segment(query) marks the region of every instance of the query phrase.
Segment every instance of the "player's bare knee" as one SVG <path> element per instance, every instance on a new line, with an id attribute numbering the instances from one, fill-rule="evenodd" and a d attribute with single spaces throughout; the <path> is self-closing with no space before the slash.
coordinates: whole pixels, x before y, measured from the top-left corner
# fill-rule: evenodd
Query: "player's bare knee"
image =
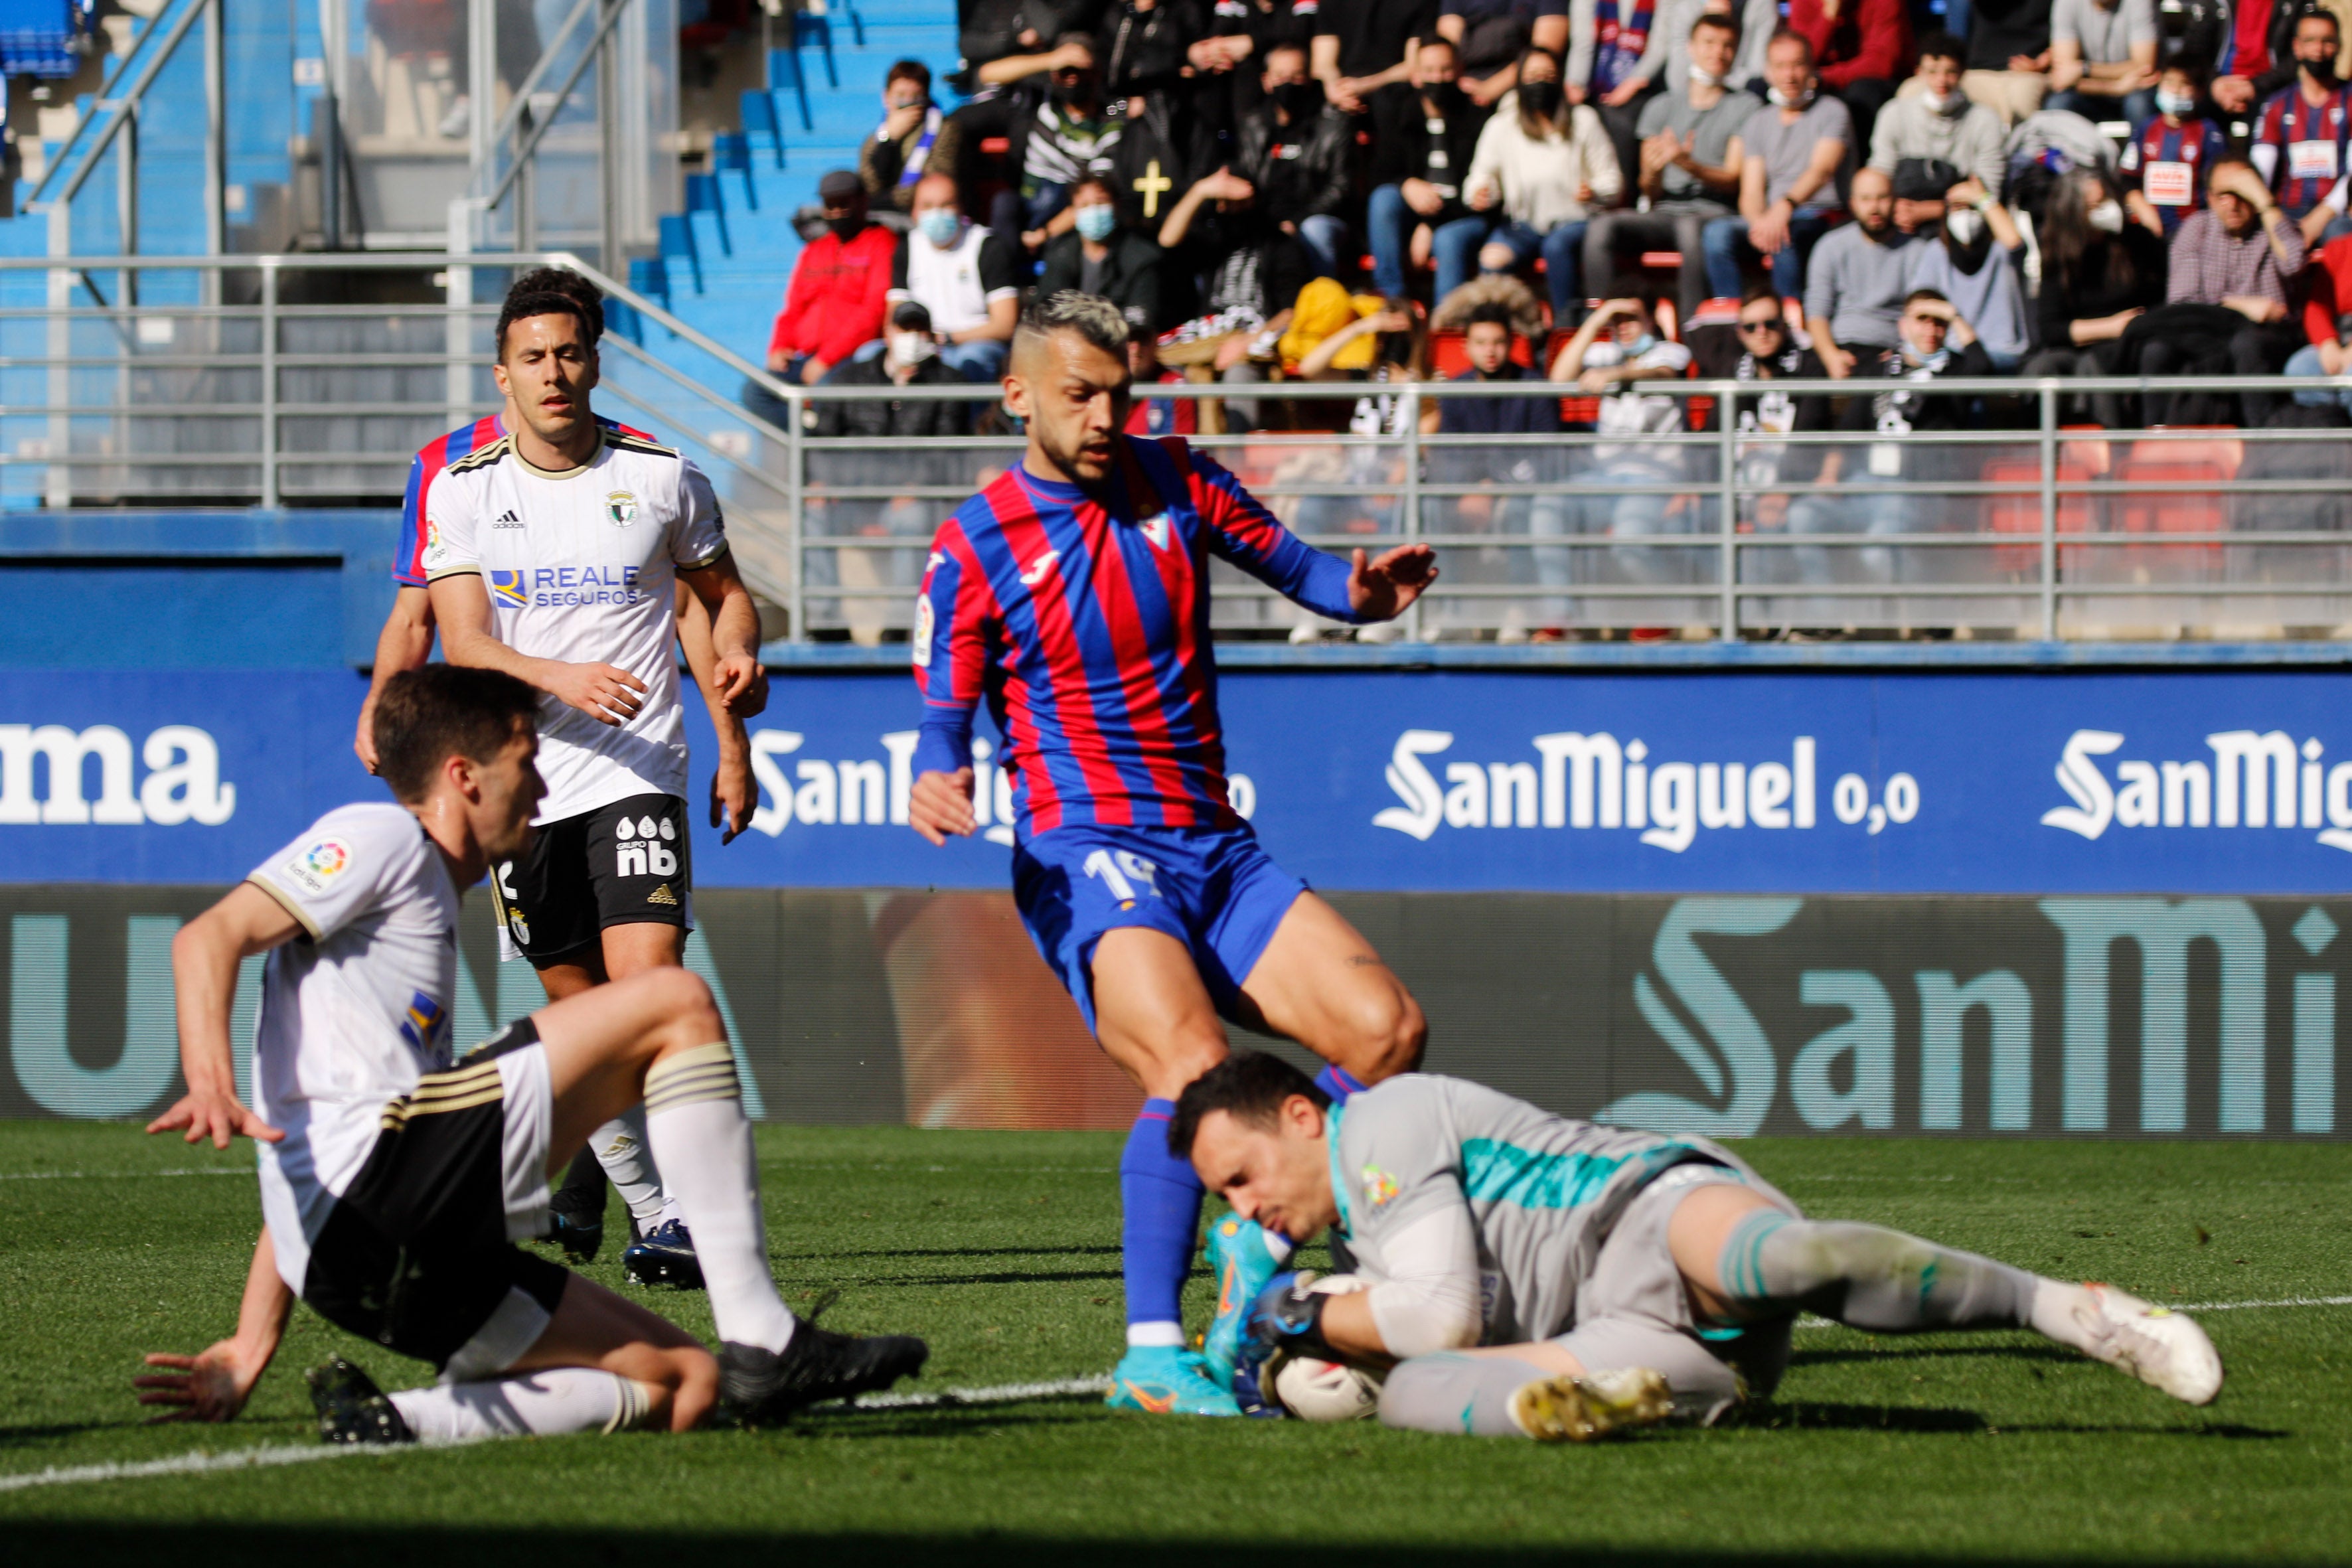
<path id="1" fill-rule="evenodd" d="M 656 1057 L 726 1038 L 724 1026 L 708 983 L 688 970 L 667 967 L 644 972 L 631 980 L 631 985 L 642 988 L 638 999 L 656 1020 L 652 1032 Z"/>
<path id="2" fill-rule="evenodd" d="M 1417 1068 L 1426 1042 L 1426 1022 L 1417 1002 L 1398 984 L 1365 988 L 1354 1000 L 1345 1023 L 1342 1065 L 1367 1084 Z"/>

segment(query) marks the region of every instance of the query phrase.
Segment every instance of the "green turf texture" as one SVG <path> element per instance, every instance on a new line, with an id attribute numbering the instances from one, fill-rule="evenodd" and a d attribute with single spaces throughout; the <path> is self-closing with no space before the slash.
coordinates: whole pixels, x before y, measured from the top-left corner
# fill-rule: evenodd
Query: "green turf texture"
<path id="1" fill-rule="evenodd" d="M 1881 1339 L 1835 1328 L 1804 1331 L 1777 1400 L 1716 1431 L 1673 1430 L 1587 1449 L 1280 1422 L 1216 1422 L 1116 1414 L 1081 1397 L 951 1409 L 814 1414 L 781 1431 L 568 1437 L 348 1458 L 255 1472 L 144 1478 L 0 1492 L 0 1563 L 474 1563 L 860 1562 L 1331 1564 L 1600 1561 L 1622 1563 L 2344 1561 L 2352 1557 L 2352 1306 L 2219 1311 L 2205 1319 L 2230 1367 L 2221 1402 L 2200 1412 L 2021 1333 Z M 299 1372 L 336 1351 L 397 1387 L 430 1374 L 299 1310 L 279 1361 L 234 1427 L 142 1426 L 127 1385 L 144 1350 L 195 1351 L 229 1330 L 258 1215 L 247 1149 L 218 1155 L 119 1127 L 12 1122 L 0 1136 L 0 1474 L 314 1440 Z M 1114 1136 L 766 1128 L 760 1138 L 774 1270 L 796 1304 L 837 1289 L 828 1325 L 921 1333 L 934 1348 L 924 1387 L 981 1386 L 1103 1373 L 1121 1342 Z M 2056 1275 L 2103 1279 L 2179 1303 L 2352 1294 L 2352 1169 L 2340 1144 L 1756 1141 L 1742 1151 L 1811 1212 L 1895 1226 Z M 697 1333 L 711 1331 L 701 1296 L 664 1290 L 650 1298 Z M 593 1274 L 625 1289 L 611 1235 Z M 1196 1326 L 1209 1310 L 1205 1277 L 1187 1304 Z"/>

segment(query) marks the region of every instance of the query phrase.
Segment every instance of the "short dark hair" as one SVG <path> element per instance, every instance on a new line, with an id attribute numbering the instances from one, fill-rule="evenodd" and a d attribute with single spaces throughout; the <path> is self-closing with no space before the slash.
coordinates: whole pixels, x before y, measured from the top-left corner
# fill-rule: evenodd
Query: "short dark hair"
<path id="1" fill-rule="evenodd" d="M 1469 327 L 1484 323 L 1501 326 L 1508 336 L 1517 336 L 1517 331 L 1510 306 L 1503 301 L 1489 300 L 1475 305 L 1465 320 L 1464 328 L 1465 338 Z"/>
<path id="2" fill-rule="evenodd" d="M 1188 1085 L 1180 1096 L 1168 1130 L 1168 1148 L 1172 1156 L 1189 1159 L 1201 1121 L 1212 1111 L 1224 1110 L 1244 1122 L 1265 1129 L 1275 1125 L 1281 1106 L 1294 1096 L 1304 1096 L 1320 1109 L 1329 1106 L 1331 1098 L 1301 1071 L 1277 1057 L 1253 1050 L 1238 1050 Z"/>
<path id="3" fill-rule="evenodd" d="M 1417 39 L 1416 50 L 1440 47 L 1459 58 L 1460 49 L 1454 41 L 1443 36 L 1433 32 L 1430 36 Z"/>
<path id="4" fill-rule="evenodd" d="M 530 293 L 509 293 L 495 325 L 495 342 L 498 356 L 502 359 L 509 329 L 517 322 L 543 315 L 564 314 L 574 318 L 588 346 L 593 350 L 601 331 L 601 308 L 592 319 L 590 309 L 568 293 L 549 289 Z"/>
<path id="5" fill-rule="evenodd" d="M 902 79 L 917 81 L 928 96 L 932 81 L 932 73 L 925 62 L 914 58 L 901 58 L 894 63 L 887 71 L 884 86 L 886 92 L 890 86 Z"/>
<path id="6" fill-rule="evenodd" d="M 1912 290 L 1906 295 L 1902 302 L 1902 310 L 1906 313 L 1913 305 L 1925 301 L 1949 304 L 1948 297 L 1940 291 L 1930 288 L 1919 288 Z"/>
<path id="7" fill-rule="evenodd" d="M 567 268 L 545 267 L 530 269 L 516 279 L 508 291 L 509 299 L 518 299 L 532 294 L 551 292 L 565 295 L 579 303 L 585 312 L 592 339 L 601 339 L 605 328 L 602 289 L 583 275 Z"/>
<path id="8" fill-rule="evenodd" d="M 1077 192 L 1089 188 L 1098 189 L 1115 205 L 1118 199 L 1119 194 L 1110 176 L 1095 174 L 1086 174 L 1069 186 L 1069 195 L 1074 205 Z"/>
<path id="9" fill-rule="evenodd" d="M 536 692 L 518 679 L 496 670 L 436 663 L 399 673 L 385 683 L 372 718 L 380 773 L 400 801 L 412 804 L 423 800 L 442 763 L 454 754 L 484 763 L 502 751 L 518 733 L 534 728 L 539 711 Z"/>
<path id="10" fill-rule="evenodd" d="M 1930 58 L 1963 61 L 1967 58 L 1966 46 L 1958 37 L 1949 31 L 1938 30 L 1927 34 L 1920 40 L 1917 51 L 1918 59 L 1923 62 Z"/>
<path id="11" fill-rule="evenodd" d="M 1710 12 L 1704 12 L 1693 21 L 1690 32 L 1693 36 L 1702 27 L 1718 28 L 1737 37 L 1741 34 L 1741 26 L 1738 18 L 1727 14 Z"/>
<path id="12" fill-rule="evenodd" d="M 2342 29 L 2335 15 L 2324 7 L 2305 12 L 2296 17 L 2294 26 L 2297 30 L 2304 21 L 2319 20 L 2326 22 L 2340 37 Z"/>
<path id="13" fill-rule="evenodd" d="M 2205 184 L 2210 192 L 2216 175 L 2222 170 L 2233 166 L 2254 170 L 2254 166 L 2250 157 L 2242 153 L 2231 152 L 2212 159 L 2206 166 L 2204 175 Z"/>
<path id="14" fill-rule="evenodd" d="M 1744 289 L 1739 301 L 1741 310 L 1760 300 L 1771 301 L 1778 309 L 1782 302 L 1775 286 L 1768 279 L 1758 279 L 1748 283 Z"/>
<path id="15" fill-rule="evenodd" d="M 1775 29 L 1768 39 L 1767 52 L 1786 43 L 1793 43 L 1801 48 L 1808 64 L 1813 64 L 1817 58 L 1811 41 L 1802 33 L 1784 24 Z"/>

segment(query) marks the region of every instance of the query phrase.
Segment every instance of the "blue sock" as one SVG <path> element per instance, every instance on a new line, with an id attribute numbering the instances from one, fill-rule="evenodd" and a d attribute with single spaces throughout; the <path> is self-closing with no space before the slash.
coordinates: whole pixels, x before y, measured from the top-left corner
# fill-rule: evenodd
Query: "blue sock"
<path id="1" fill-rule="evenodd" d="M 1176 1108 L 1171 1100 L 1147 1099 L 1123 1151 L 1119 1167 L 1123 1211 L 1122 1243 L 1129 1344 L 1181 1345 L 1181 1290 L 1191 1264 L 1204 1189 L 1188 1161 L 1171 1154 L 1167 1145 L 1168 1126 Z"/>
<path id="2" fill-rule="evenodd" d="M 1335 1065 L 1327 1064 L 1312 1081 L 1336 1103 L 1343 1103 L 1353 1094 L 1368 1087 L 1344 1069 Z"/>

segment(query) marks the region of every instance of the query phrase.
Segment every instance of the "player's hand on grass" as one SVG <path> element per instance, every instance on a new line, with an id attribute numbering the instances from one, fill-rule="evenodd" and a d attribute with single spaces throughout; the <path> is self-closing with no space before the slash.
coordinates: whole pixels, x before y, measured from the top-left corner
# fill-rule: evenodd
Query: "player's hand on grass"
<path id="1" fill-rule="evenodd" d="M 933 846 L 944 846 L 949 836 L 968 837 L 976 831 L 977 824 L 972 805 L 973 770 L 967 766 L 949 774 L 932 770 L 919 776 L 913 785 L 909 804 L 909 822 Z"/>
<path id="2" fill-rule="evenodd" d="M 152 1352 L 144 1357 L 145 1365 L 169 1370 L 133 1378 L 141 1405 L 167 1407 L 149 1419 L 149 1424 L 188 1422 L 224 1423 L 239 1415 L 269 1360 L 235 1339 L 219 1342 L 194 1357 Z"/>
<path id="3" fill-rule="evenodd" d="M 1349 588 L 1351 607 L 1367 621 L 1392 620 L 1412 604 L 1440 576 L 1432 546 L 1417 543 L 1397 547 L 1374 560 L 1361 548 L 1355 550 Z"/>
<path id="4" fill-rule="evenodd" d="M 604 723 L 617 727 L 633 720 L 643 704 L 646 685 L 633 675 L 608 663 L 560 664 L 549 683 L 550 691 L 565 704 Z"/>
<path id="5" fill-rule="evenodd" d="M 722 749 L 711 784 L 709 805 L 709 826 L 722 830 L 721 846 L 730 843 L 748 826 L 758 808 L 759 794 L 747 752 L 731 747 Z"/>
<path id="6" fill-rule="evenodd" d="M 184 1142 L 192 1144 L 209 1138 L 216 1150 L 226 1150 L 234 1137 L 241 1135 L 269 1142 L 280 1142 L 286 1134 L 269 1125 L 229 1092 L 192 1089 L 146 1127 L 147 1133 L 184 1131 Z"/>

